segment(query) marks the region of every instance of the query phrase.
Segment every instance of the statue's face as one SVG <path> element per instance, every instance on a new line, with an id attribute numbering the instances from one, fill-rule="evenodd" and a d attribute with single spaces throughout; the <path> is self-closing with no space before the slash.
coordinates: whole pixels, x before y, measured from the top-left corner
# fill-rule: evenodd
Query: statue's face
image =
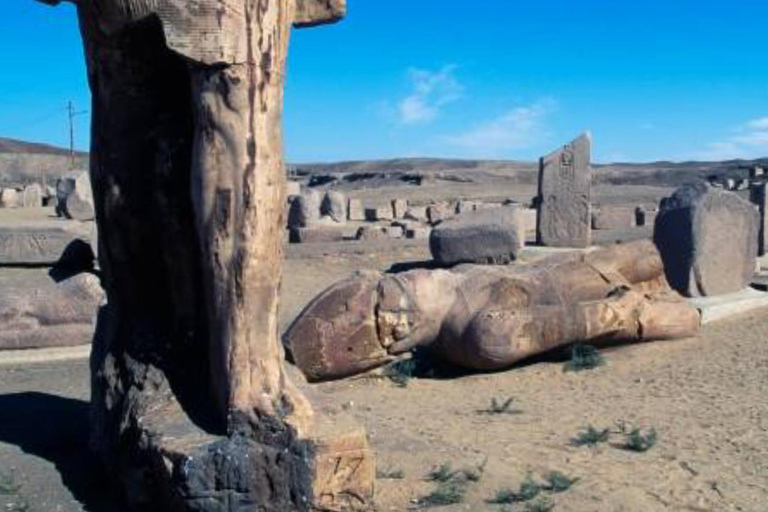
<path id="1" fill-rule="evenodd" d="M 300 315 L 285 335 L 285 341 L 296 363 L 311 382 L 338 379 L 361 373 L 391 362 L 396 356 L 433 341 L 438 333 L 442 315 L 424 314 L 418 300 L 439 304 L 444 298 L 434 296 L 430 291 L 438 289 L 427 282 L 433 274 L 427 272 L 413 272 L 401 276 L 393 275 L 384 277 L 378 274 L 358 276 L 337 284 L 320 294 Z M 425 296 L 417 297 L 417 292 Z"/>
<path id="2" fill-rule="evenodd" d="M 336 284 L 319 295 L 300 315 L 285 335 L 284 340 L 295 362 L 310 381 L 321 381 L 338 379 L 361 373 L 388 363 L 393 359 L 378 339 L 377 314 L 380 275 L 356 276 Z"/>

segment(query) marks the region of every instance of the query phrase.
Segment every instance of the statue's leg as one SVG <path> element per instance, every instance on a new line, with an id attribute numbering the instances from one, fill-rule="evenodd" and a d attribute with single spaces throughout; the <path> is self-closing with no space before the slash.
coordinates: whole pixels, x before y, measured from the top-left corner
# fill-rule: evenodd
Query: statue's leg
<path id="1" fill-rule="evenodd" d="M 554 256 L 543 261 L 538 264 L 549 280 L 557 290 L 557 295 L 566 303 L 571 303 L 604 299 L 617 288 L 628 287 L 648 293 L 659 293 L 670 289 L 664 277 L 663 263 L 657 248 L 649 241 L 640 241 L 599 249 L 586 254 L 570 254 Z"/>
<path id="2" fill-rule="evenodd" d="M 615 295 L 603 300 L 580 303 L 569 306 L 537 306 L 512 310 L 485 309 L 478 314 L 461 336 L 444 338 L 433 347 L 438 355 L 458 365 L 479 370 L 501 370 L 523 360 L 577 342 L 627 342 L 691 337 L 697 335 L 700 325 L 700 318 L 697 311 L 674 294 L 649 295 L 627 290 L 621 290 Z"/>

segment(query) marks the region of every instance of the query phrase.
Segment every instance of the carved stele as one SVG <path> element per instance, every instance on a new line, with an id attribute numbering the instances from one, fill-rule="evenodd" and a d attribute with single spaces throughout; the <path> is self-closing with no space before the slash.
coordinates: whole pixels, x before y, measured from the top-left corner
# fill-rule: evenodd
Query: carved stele
<path id="1" fill-rule="evenodd" d="M 307 26 L 338 19 L 344 12 L 343 0 L 81 0 L 77 3 L 93 100 L 93 129 L 90 172 L 100 240 L 99 256 L 109 305 L 101 310 L 92 358 L 92 445 L 127 491 L 126 495 L 135 510 L 231 512 L 364 509 L 371 506 L 374 476 L 373 459 L 364 433 L 359 428 L 335 429 L 330 436 L 322 434 L 308 402 L 286 377 L 278 334 L 278 314 L 286 192 L 281 126 L 286 54 L 291 24 Z"/>
<path id="2" fill-rule="evenodd" d="M 591 244 L 591 170 L 590 165 L 591 137 L 588 133 L 581 136 L 563 148 L 541 159 L 539 181 L 539 209 L 537 233 L 537 241 L 541 246 L 585 248 Z"/>

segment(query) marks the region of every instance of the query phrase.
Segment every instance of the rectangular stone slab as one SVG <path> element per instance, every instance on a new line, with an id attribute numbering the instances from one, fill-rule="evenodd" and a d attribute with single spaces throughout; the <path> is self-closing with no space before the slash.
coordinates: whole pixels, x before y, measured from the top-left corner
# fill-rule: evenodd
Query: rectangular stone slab
<path id="1" fill-rule="evenodd" d="M 52 265 L 58 261 L 66 247 L 75 240 L 82 240 L 90 245 L 95 238 L 95 226 L 93 222 L 82 223 L 77 221 L 55 220 L 48 221 L 26 221 L 20 222 L 0 221 L 0 265 Z"/>
<path id="2" fill-rule="evenodd" d="M 768 293 L 762 292 L 752 289 L 747 289 L 740 292 L 713 297 L 702 297 L 689 299 L 691 304 L 699 310 L 702 316 L 702 324 L 705 325 L 715 322 L 725 320 L 740 315 L 752 312 L 757 310 L 768 309 Z"/>
<path id="3" fill-rule="evenodd" d="M 563 148 L 541 159 L 539 182 L 539 212 L 537 234 L 538 243 L 545 246 L 585 248 L 591 244 L 591 170 L 590 166 L 591 138 L 590 134 L 585 134 Z"/>

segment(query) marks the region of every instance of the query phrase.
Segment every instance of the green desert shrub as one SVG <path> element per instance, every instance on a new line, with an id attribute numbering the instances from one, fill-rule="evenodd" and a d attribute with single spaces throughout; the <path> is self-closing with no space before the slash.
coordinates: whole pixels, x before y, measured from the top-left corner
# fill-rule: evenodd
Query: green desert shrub
<path id="1" fill-rule="evenodd" d="M 566 363 L 564 367 L 564 371 L 569 372 L 580 372 L 595 369 L 605 364 L 605 361 L 598 349 L 589 345 L 576 344 L 571 349 L 571 360 Z"/>
<path id="2" fill-rule="evenodd" d="M 640 428 L 634 428 L 626 436 L 623 447 L 625 450 L 642 453 L 646 452 L 655 446 L 658 440 L 658 437 L 655 428 L 650 428 L 645 434 Z"/>
<path id="3" fill-rule="evenodd" d="M 574 484 L 578 482 L 579 478 L 572 478 L 561 472 L 557 471 L 553 471 L 543 476 L 546 483 L 543 487 L 546 491 L 554 493 L 561 493 L 570 489 Z"/>
<path id="4" fill-rule="evenodd" d="M 571 445 L 579 447 L 584 446 L 588 446 L 593 447 L 599 444 L 608 442 L 610 435 L 610 429 L 597 430 L 591 425 L 578 433 L 571 441 Z"/>

